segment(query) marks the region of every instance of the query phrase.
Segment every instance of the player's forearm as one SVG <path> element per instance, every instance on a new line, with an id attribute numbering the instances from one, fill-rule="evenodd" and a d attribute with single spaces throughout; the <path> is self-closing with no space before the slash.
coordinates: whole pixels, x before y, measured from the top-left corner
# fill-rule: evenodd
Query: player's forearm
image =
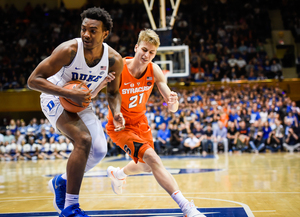
<path id="1" fill-rule="evenodd" d="M 30 89 L 34 90 L 48 94 L 65 97 L 65 98 L 69 98 L 69 94 L 70 90 L 63 88 L 59 86 L 55 85 L 47 80 L 43 78 L 35 77 L 34 78 L 30 77 L 28 80 L 28 85 Z"/>
<path id="2" fill-rule="evenodd" d="M 113 115 L 113 117 L 116 113 L 120 113 L 121 109 L 121 103 L 122 101 L 121 96 L 118 90 L 117 92 L 113 93 L 109 93 L 108 91 L 107 96 L 107 100 L 111 111 Z"/>
<path id="3" fill-rule="evenodd" d="M 178 100 L 176 103 L 172 104 L 168 104 L 168 110 L 174 113 L 178 110 L 179 104 Z"/>
<path id="4" fill-rule="evenodd" d="M 102 89 L 107 86 L 107 82 L 103 82 L 105 81 L 101 82 L 98 86 L 92 93 L 92 98 L 95 98 Z"/>

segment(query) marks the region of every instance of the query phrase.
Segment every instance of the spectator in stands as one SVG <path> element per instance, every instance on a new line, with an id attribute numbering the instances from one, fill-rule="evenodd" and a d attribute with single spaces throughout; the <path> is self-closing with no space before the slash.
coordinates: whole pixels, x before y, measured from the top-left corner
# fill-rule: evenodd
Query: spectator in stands
<path id="1" fill-rule="evenodd" d="M 21 134 L 20 130 L 17 130 L 14 136 L 15 138 L 14 139 L 17 145 L 21 145 L 22 140 L 25 140 L 25 135 Z"/>
<path id="2" fill-rule="evenodd" d="M 14 135 L 17 129 L 17 127 L 16 123 L 14 119 L 11 119 L 10 122 L 10 124 L 5 128 L 8 129 L 12 132 L 10 133 Z"/>
<path id="3" fill-rule="evenodd" d="M 277 62 L 275 61 L 277 60 L 273 60 L 271 65 L 270 68 L 271 75 L 269 76 L 272 78 L 278 79 L 282 79 L 283 78 L 282 73 L 282 69 L 281 65 Z"/>
<path id="4" fill-rule="evenodd" d="M 2 145 L 4 140 L 4 136 L 0 131 L 0 145 Z"/>
<path id="5" fill-rule="evenodd" d="M 296 115 L 293 114 L 291 110 L 286 117 L 285 115 L 284 122 L 285 120 L 285 124 L 286 123 L 290 122 L 292 126 L 298 127 L 298 120 L 296 116 Z"/>
<path id="6" fill-rule="evenodd" d="M 253 151 L 257 154 L 262 150 L 265 148 L 265 142 L 264 144 L 265 140 L 263 138 L 263 133 L 261 129 L 257 129 L 259 130 L 254 134 L 252 138 L 250 139 L 249 144 Z"/>
<path id="7" fill-rule="evenodd" d="M 181 153 L 183 148 L 181 144 L 182 144 L 182 139 L 179 134 L 178 126 L 179 125 L 175 123 L 175 124 L 170 123 L 169 126 L 169 127 L 171 134 L 170 142 L 171 148 L 171 153 Z"/>
<path id="8" fill-rule="evenodd" d="M 193 154 L 198 153 L 200 154 L 199 149 L 200 143 L 201 145 L 201 140 L 196 137 L 191 131 L 188 135 L 188 136 L 184 141 L 185 153 L 189 154 Z"/>
<path id="9" fill-rule="evenodd" d="M 54 141 L 58 142 L 59 136 L 60 135 L 56 133 L 54 128 L 52 127 L 50 127 L 50 131 L 48 135 L 47 135 L 49 139 L 53 137 L 54 139 Z"/>
<path id="10" fill-rule="evenodd" d="M 157 152 L 157 153 L 162 154 L 167 154 L 171 146 L 170 147 L 170 142 L 171 134 L 170 130 L 166 128 L 166 124 L 164 123 L 163 122 L 160 126 L 160 127 L 159 131 L 158 129 L 157 140 L 155 144 Z M 164 149 L 164 151 L 161 150 Z"/>
<path id="11" fill-rule="evenodd" d="M 21 134 L 24 135 L 28 134 L 27 133 L 27 128 L 26 124 L 24 120 L 21 120 L 21 126 L 17 129 L 19 129 Z"/>
<path id="12" fill-rule="evenodd" d="M 249 140 L 250 142 L 249 132 L 246 126 L 246 124 L 244 120 L 243 120 L 239 123 L 238 134 L 238 138 L 236 148 L 233 150 L 236 151 L 243 152 L 247 150 L 248 148 Z"/>
<path id="13" fill-rule="evenodd" d="M 203 148 L 202 155 L 205 156 L 206 156 L 208 152 L 209 154 L 209 150 L 213 151 L 213 133 L 211 124 L 209 124 L 206 126 L 206 130 L 204 131 L 202 143 L 203 144 Z"/>
<path id="14" fill-rule="evenodd" d="M 213 142 L 214 148 L 214 154 L 216 154 L 219 152 L 217 151 L 224 150 L 226 152 L 228 152 L 228 145 L 227 134 L 227 130 L 226 128 L 221 121 L 218 121 L 218 125 L 213 131 L 213 136 L 214 144 Z"/>
<path id="15" fill-rule="evenodd" d="M 228 124 L 227 136 L 228 142 L 228 146 L 229 146 L 228 148 L 229 152 L 233 152 L 231 151 L 237 147 L 235 147 L 237 143 L 238 132 L 234 123 L 234 122 L 229 121 Z"/>
<path id="16" fill-rule="evenodd" d="M 289 127 L 288 130 L 286 138 L 283 144 L 284 147 L 291 153 L 295 152 L 293 151 L 296 150 L 299 146 L 300 148 L 299 138 L 300 134 L 299 136 L 299 130 L 297 128 Z M 294 130 L 295 129 L 297 130 Z"/>
<path id="17" fill-rule="evenodd" d="M 3 143 L 8 142 L 10 145 L 14 139 L 15 140 L 14 134 L 13 136 L 10 129 L 7 129 L 6 132 L 6 134 L 3 138 Z"/>

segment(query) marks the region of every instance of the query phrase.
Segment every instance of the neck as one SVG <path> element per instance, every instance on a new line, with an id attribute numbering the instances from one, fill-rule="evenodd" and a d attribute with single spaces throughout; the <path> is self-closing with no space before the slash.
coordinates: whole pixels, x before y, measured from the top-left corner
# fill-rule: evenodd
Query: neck
<path id="1" fill-rule="evenodd" d="M 138 78 L 142 77 L 142 76 L 146 70 L 148 65 L 149 64 L 142 64 L 138 62 L 139 61 L 135 59 L 137 58 L 132 58 L 134 59 L 129 59 L 127 62 L 127 66 L 129 71 L 133 77 Z"/>

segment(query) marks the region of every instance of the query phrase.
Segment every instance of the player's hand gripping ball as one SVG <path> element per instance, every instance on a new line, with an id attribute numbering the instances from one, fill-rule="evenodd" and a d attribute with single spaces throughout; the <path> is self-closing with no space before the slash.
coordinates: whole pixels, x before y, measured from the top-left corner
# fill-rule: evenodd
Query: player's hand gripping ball
<path id="1" fill-rule="evenodd" d="M 88 107 L 89 103 L 82 103 L 82 105 L 79 105 L 79 104 L 75 102 L 70 99 L 65 98 L 61 97 L 59 97 L 60 102 L 62 106 L 63 106 L 65 110 L 70 112 L 75 113 L 83 111 L 84 109 Z M 62 87 L 68 89 L 73 89 L 77 86 L 81 84 L 81 82 L 79 81 L 69 81 Z M 88 93 L 89 89 L 86 85 L 87 84 L 82 84 L 81 89 L 82 90 Z"/>

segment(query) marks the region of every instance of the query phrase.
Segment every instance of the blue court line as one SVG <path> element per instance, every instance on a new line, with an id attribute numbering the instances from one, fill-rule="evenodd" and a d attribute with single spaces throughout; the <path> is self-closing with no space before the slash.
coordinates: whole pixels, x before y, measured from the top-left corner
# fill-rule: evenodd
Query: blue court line
<path id="1" fill-rule="evenodd" d="M 215 158 L 214 155 L 208 155 L 204 157 L 203 156 L 189 155 L 191 156 L 179 155 L 172 155 L 168 156 L 160 156 L 161 159 L 211 159 Z M 127 159 L 124 157 L 120 157 L 122 158 L 113 159 L 105 158 L 106 162 L 125 161 L 131 161 L 131 158 Z"/>
<path id="2" fill-rule="evenodd" d="M 95 217 L 109 217 L 113 216 L 124 217 L 132 216 L 136 217 L 163 216 L 178 216 L 178 217 L 183 215 L 180 209 L 136 209 L 132 210 L 110 210 L 90 211 L 86 211 L 86 214 Z M 229 207 L 227 208 L 198 208 L 199 211 L 204 214 L 208 217 L 248 217 L 243 207 Z M 0 214 L 0 217 L 31 217 L 42 216 L 47 217 L 58 216 L 57 212 L 39 212 L 33 213 L 16 213 L 4 214 Z"/>

